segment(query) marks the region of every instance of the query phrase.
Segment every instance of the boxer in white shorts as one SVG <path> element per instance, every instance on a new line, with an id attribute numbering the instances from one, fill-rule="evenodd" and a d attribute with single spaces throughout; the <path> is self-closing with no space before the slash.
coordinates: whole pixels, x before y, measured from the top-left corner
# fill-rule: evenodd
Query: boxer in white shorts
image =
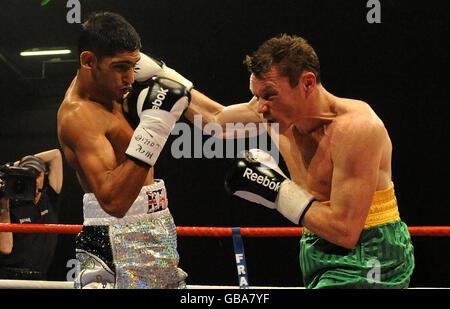
<path id="1" fill-rule="evenodd" d="M 84 198 L 84 227 L 76 241 L 78 259 L 81 267 L 76 285 L 80 287 L 150 288 L 174 288 L 183 287 L 186 274 L 179 269 L 175 225 L 167 207 L 167 199 L 163 182 L 154 179 L 154 165 L 174 125 L 189 104 L 192 83 L 162 63 L 140 53 L 141 39 L 132 26 L 121 16 L 110 12 L 93 13 L 83 25 L 79 39 L 80 67 L 67 91 L 58 111 L 57 122 L 58 138 L 67 161 L 75 170 L 80 184 L 86 194 Z"/>

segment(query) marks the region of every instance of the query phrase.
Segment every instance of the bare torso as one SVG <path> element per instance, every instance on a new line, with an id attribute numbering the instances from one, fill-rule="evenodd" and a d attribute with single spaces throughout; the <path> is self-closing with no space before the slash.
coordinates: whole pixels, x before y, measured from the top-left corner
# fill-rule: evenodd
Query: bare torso
<path id="1" fill-rule="evenodd" d="M 340 104 L 345 104 L 345 111 L 327 124 L 308 135 L 300 135 L 294 126 L 279 136 L 279 146 L 280 152 L 289 170 L 291 179 L 301 186 L 308 189 L 319 201 L 326 201 L 330 200 L 333 171 L 333 156 L 334 144 L 342 142 L 334 133 L 343 125 L 353 117 L 369 117 L 381 121 L 367 104 L 359 101 L 347 99 L 340 99 Z M 391 141 L 385 129 L 385 141 L 381 159 L 378 168 L 378 177 L 376 190 L 380 190 L 388 188 L 391 184 L 391 156 L 392 148 Z"/>
<path id="2" fill-rule="evenodd" d="M 376 185 L 376 190 L 387 189 L 391 184 L 391 161 L 392 145 L 388 134 L 382 122 L 369 105 L 361 101 L 350 99 L 334 97 L 336 101 L 336 116 L 330 118 L 326 124 L 309 134 L 301 135 L 293 125 L 278 136 L 278 147 L 289 171 L 291 179 L 314 195 L 320 201 L 330 201 L 333 175 L 335 164 L 334 159 L 336 155 L 335 151 L 336 145 L 346 145 L 347 134 L 340 134 L 349 123 L 366 119 L 382 129 L 382 152 L 378 167 Z M 209 122 L 216 122 L 224 127 L 229 122 L 233 123 L 266 122 L 262 114 L 257 112 L 259 102 L 254 98 L 247 103 L 231 105 L 225 108 L 221 105 L 211 100 L 193 89 L 193 99 L 186 115 L 192 122 L 194 114 L 202 114 L 205 124 Z M 272 134 L 269 127 L 269 134 Z"/>
<path id="3" fill-rule="evenodd" d="M 364 226 L 375 192 L 391 187 L 391 164 L 392 144 L 384 124 L 367 103 L 361 101 L 336 97 L 329 93 L 321 86 L 317 86 L 314 96 L 308 103 L 302 102 L 295 104 L 295 91 L 286 80 L 274 84 L 281 89 L 288 91 L 287 98 L 278 94 L 269 96 L 265 90 L 270 81 L 256 79 L 252 90 L 254 97 L 247 103 L 236 104 L 226 107 L 193 90 L 191 104 L 186 116 L 192 121 L 194 114 L 202 114 L 204 120 L 202 125 L 212 121 L 226 128 L 226 123 L 266 123 L 271 120 L 279 123 L 278 147 L 289 171 L 289 178 L 313 195 L 319 202 L 330 201 L 330 203 L 313 203 L 303 219 L 303 225 L 320 236 L 336 244 L 349 248 L 354 246 Z M 229 138 L 233 138 L 235 132 L 230 132 Z M 269 135 L 272 129 L 269 124 Z"/>
<path id="4" fill-rule="evenodd" d="M 84 135 L 88 136 L 92 131 L 99 132 L 104 135 L 112 148 L 112 152 L 103 152 L 103 156 L 108 156 L 104 160 L 108 163 L 110 168 L 114 168 L 123 163 L 127 159 L 125 152 L 128 146 L 133 133 L 133 130 L 124 115 L 122 106 L 119 102 L 115 102 L 110 106 L 107 107 L 99 103 L 87 99 L 81 98 L 74 88 L 76 78 L 67 91 L 64 100 L 59 109 L 58 114 L 58 134 L 59 140 L 67 161 L 76 172 L 80 184 L 85 192 L 94 192 L 90 184 L 79 164 L 79 159 L 75 153 L 73 145 L 69 145 L 68 135 L 66 131 L 61 129 L 65 126 L 65 121 L 75 121 L 80 120 L 79 123 L 72 123 L 72 128 L 74 127 L 81 131 Z M 144 185 L 150 184 L 154 182 L 153 175 L 153 169 L 151 167 Z M 104 147 L 100 143 L 97 147 Z"/>

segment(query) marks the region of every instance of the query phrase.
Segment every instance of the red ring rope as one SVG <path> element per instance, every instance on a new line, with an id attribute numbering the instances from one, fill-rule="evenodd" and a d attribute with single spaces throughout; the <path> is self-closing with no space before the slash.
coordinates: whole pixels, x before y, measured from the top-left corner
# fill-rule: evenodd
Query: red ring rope
<path id="1" fill-rule="evenodd" d="M 47 233 L 70 234 L 76 234 L 80 232 L 83 225 L 44 224 L 16 224 L 0 223 L 0 232 L 31 233 Z M 240 230 L 242 236 L 249 237 L 296 237 L 301 236 L 303 228 L 299 227 L 241 227 Z M 176 228 L 178 236 L 192 236 L 215 237 L 227 237 L 232 235 L 232 227 L 186 227 L 180 226 Z M 450 226 L 417 226 L 413 227 L 408 227 L 409 231 L 412 236 L 450 236 Z"/>

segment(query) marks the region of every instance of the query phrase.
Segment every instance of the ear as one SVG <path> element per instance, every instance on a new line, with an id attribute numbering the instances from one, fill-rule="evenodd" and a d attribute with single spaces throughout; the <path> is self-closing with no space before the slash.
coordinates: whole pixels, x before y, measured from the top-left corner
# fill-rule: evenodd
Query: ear
<path id="1" fill-rule="evenodd" d="M 80 55 L 80 63 L 81 67 L 86 69 L 90 70 L 95 67 L 96 67 L 97 61 L 97 59 L 94 53 L 90 51 L 83 51 Z"/>
<path id="2" fill-rule="evenodd" d="M 314 73 L 307 71 L 305 72 L 303 72 L 300 78 L 300 83 L 304 91 L 306 96 L 308 96 L 312 93 L 316 86 L 316 77 Z"/>

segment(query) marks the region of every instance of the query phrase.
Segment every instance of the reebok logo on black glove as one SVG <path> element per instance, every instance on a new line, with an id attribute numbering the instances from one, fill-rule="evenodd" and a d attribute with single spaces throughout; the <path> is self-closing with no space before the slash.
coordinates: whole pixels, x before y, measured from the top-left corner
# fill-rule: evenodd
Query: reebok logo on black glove
<path id="1" fill-rule="evenodd" d="M 126 152 L 127 155 L 153 166 L 166 142 L 169 135 L 177 121 L 189 106 L 190 94 L 182 84 L 167 78 L 157 77 L 153 77 L 145 82 L 134 82 L 132 90 L 124 102 L 124 108 L 127 107 L 129 119 L 139 119 L 139 124 L 136 128 Z"/>
<path id="2" fill-rule="evenodd" d="M 157 92 L 155 100 L 151 102 L 153 106 L 152 105 L 152 109 L 159 109 L 167 95 L 167 94 L 169 91 L 169 89 L 164 89 L 161 87 Z"/>
<path id="3" fill-rule="evenodd" d="M 248 179 L 259 184 L 261 184 L 265 187 L 267 187 L 271 190 L 278 192 L 280 187 L 281 182 L 277 182 L 273 181 L 266 176 L 263 177 L 263 176 L 255 172 L 250 168 L 247 167 L 243 173 L 243 177 Z"/>
<path id="4" fill-rule="evenodd" d="M 278 166 L 274 158 L 269 154 L 259 149 L 252 149 L 244 152 L 243 158 L 236 160 L 227 174 L 225 182 L 225 188 L 230 193 L 252 202 L 260 204 L 272 209 L 276 209 L 284 216 L 292 222 L 296 224 L 301 224 L 302 217 L 306 212 L 315 200 L 314 196 L 286 177 Z"/>

